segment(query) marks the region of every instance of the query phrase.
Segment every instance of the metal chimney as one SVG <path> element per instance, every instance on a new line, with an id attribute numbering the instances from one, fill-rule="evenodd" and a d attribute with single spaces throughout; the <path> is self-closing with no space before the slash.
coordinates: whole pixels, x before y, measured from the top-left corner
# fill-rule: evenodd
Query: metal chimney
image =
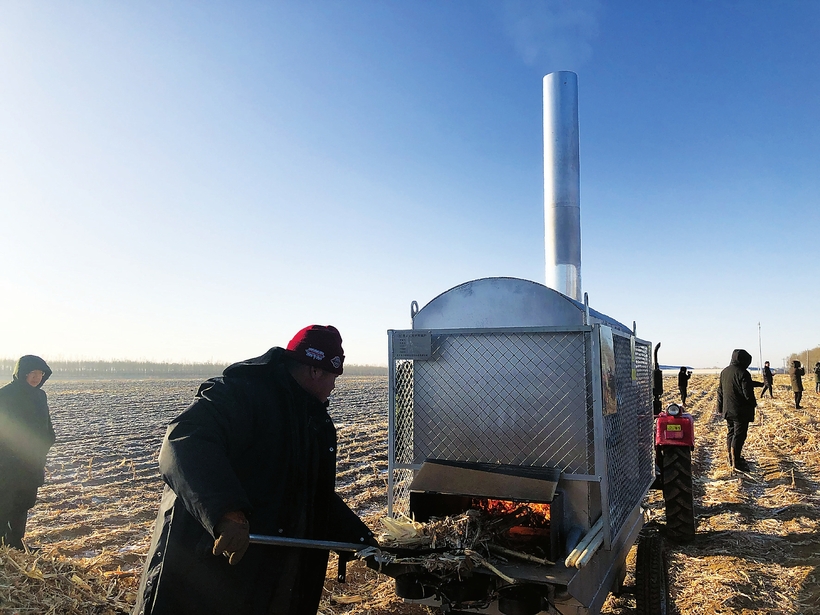
<path id="1" fill-rule="evenodd" d="M 580 187 L 579 154 L 578 93 L 577 76 L 574 72 L 562 71 L 546 75 L 543 80 L 544 144 L 544 170 L 546 285 L 576 300 L 581 301 Z"/>

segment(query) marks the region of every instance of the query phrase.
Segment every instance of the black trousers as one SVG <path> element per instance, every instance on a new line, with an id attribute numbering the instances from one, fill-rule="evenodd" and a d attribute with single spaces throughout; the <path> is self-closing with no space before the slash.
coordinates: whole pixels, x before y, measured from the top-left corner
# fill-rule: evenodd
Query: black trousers
<path id="1" fill-rule="evenodd" d="M 37 487 L 23 489 L 17 488 L 0 489 L 0 538 L 5 544 L 23 550 L 22 540 L 25 532 L 28 511 L 36 502 Z"/>
<path id="2" fill-rule="evenodd" d="M 766 391 L 768 390 L 770 394 L 770 397 L 774 398 L 773 397 L 773 392 L 772 385 L 768 383 L 765 383 L 760 396 L 762 399 L 764 396 Z"/>
<path id="3" fill-rule="evenodd" d="M 687 388 L 680 388 L 679 390 L 682 402 L 684 404 L 686 403 L 687 393 Z"/>
<path id="4" fill-rule="evenodd" d="M 800 407 L 800 403 L 802 399 L 803 392 L 801 391 L 795 391 L 794 394 L 795 404 L 795 408 L 799 408 Z"/>
<path id="5" fill-rule="evenodd" d="M 742 457 L 742 448 L 747 438 L 749 422 L 726 418 L 727 428 L 727 450 L 736 464 Z"/>

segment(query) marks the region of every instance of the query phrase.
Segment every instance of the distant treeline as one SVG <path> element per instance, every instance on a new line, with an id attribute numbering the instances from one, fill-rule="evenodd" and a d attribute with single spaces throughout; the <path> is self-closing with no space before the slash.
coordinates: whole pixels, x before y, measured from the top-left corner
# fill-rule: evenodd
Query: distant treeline
<path id="1" fill-rule="evenodd" d="M 791 366 L 792 361 L 797 360 L 805 367 L 813 367 L 816 362 L 820 361 L 820 346 L 819 346 L 812 349 L 803 351 L 799 353 L 794 353 L 789 356 L 788 361 L 789 365 L 787 367 Z"/>
<path id="2" fill-rule="evenodd" d="M 52 361 L 44 357 L 53 371 L 52 378 L 63 379 L 113 379 L 190 378 L 207 378 L 220 375 L 228 364 L 218 363 L 171 363 L 140 361 Z M 387 368 L 378 366 L 345 365 L 343 375 L 352 376 L 387 376 Z M 17 359 L 0 359 L 0 374 L 4 375 L 6 382 L 11 379 Z"/>

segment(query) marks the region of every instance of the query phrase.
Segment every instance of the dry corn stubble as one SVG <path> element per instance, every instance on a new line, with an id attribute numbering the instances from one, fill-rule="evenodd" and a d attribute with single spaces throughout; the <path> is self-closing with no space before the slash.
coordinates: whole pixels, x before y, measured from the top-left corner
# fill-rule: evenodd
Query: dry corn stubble
<path id="1" fill-rule="evenodd" d="M 30 517 L 27 541 L 43 548 L 30 554 L 0 549 L 0 613 L 128 613 L 133 600 L 162 486 L 156 467 L 158 447 L 168 422 L 189 404 L 200 380 L 164 380 L 72 382 L 51 380 L 47 387 L 59 440 L 49 456 L 47 482 Z M 731 472 L 725 462 L 725 423 L 714 415 L 717 376 L 694 373 L 687 408 L 695 416 L 697 444 L 693 454 L 699 537 L 690 545 L 669 545 L 670 585 L 679 614 L 744 613 L 820 613 L 820 539 L 816 538 L 820 513 L 820 423 L 820 397 L 808 390 L 804 395 L 804 410 L 795 410 L 785 375 L 775 376 L 775 400 L 764 399 L 744 450 L 753 467 L 747 476 Z M 331 409 L 339 430 L 338 486 L 343 498 L 377 530 L 386 505 L 387 379 L 379 377 L 341 378 Z M 348 565 L 348 584 L 335 582 L 336 564 L 332 554 L 320 610 L 321 614 L 429 614 L 428 607 L 403 603 L 395 597 L 392 581 L 356 561 Z M 634 612 L 633 598 L 610 596 L 602 613 L 625 614 Z M 651 515 L 663 521 L 664 511 L 661 495 L 652 491 L 647 502 Z M 677 401 L 676 380 L 665 377 L 666 402 Z"/>

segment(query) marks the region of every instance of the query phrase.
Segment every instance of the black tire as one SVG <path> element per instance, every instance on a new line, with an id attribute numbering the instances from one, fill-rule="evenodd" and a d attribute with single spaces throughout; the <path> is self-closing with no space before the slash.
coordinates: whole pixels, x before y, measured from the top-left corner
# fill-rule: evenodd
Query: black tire
<path id="1" fill-rule="evenodd" d="M 662 465 L 663 495 L 665 503 L 667 537 L 671 540 L 678 542 L 688 542 L 695 538 L 695 519 L 692 477 L 691 453 L 689 447 L 675 446 L 666 446 L 661 449 Z"/>
<path id="2" fill-rule="evenodd" d="M 664 550 L 663 537 L 656 526 L 648 525 L 638 534 L 637 551 L 635 577 L 636 615 L 666 615 L 672 612 L 669 596 L 667 570 Z"/>

